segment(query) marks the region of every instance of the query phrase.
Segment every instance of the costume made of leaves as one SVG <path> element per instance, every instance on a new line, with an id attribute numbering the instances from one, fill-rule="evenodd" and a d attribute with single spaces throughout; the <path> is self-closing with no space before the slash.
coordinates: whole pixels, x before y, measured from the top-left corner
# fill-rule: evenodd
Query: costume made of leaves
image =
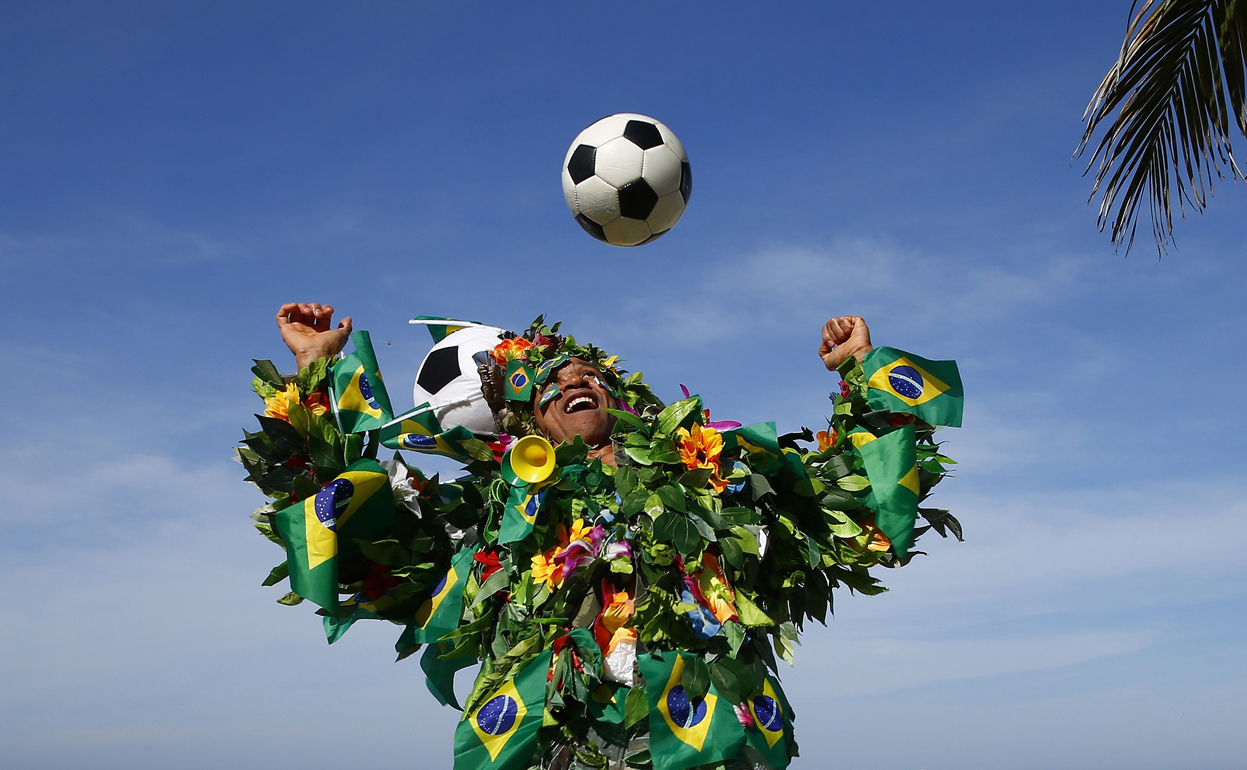
<path id="1" fill-rule="evenodd" d="M 514 542 L 498 543 L 509 503 L 515 505 L 515 478 L 504 473 L 500 447 L 474 438 L 458 442 L 466 474 L 450 482 L 425 475 L 398 456 L 378 464 L 376 434 L 343 434 L 321 406 L 330 365 L 322 360 L 288 379 L 267 362 L 257 362 L 253 387 L 269 406 L 258 433 L 248 433 L 238 453 L 251 481 L 273 499 L 252 516 L 261 532 L 287 549 L 288 561 L 272 570 L 265 586 L 303 569 L 291 560 L 309 558 L 290 542 L 314 534 L 330 510 L 351 510 L 326 492 L 346 473 L 380 469 L 388 479 L 394 515 L 376 518 L 360 503 L 353 518 L 332 520 L 338 601 L 318 602 L 330 643 L 360 619 L 382 619 L 404 626 L 396 647 L 400 660 L 424 648 L 422 664 L 435 698 L 465 711 L 456 742 L 457 767 L 541 768 L 784 766 L 797 751 L 790 708 L 778 687 L 777 660 L 790 662 L 807 619 L 826 623 L 835 587 L 870 595 L 885 590 L 869 569 L 903 567 L 918 552 L 895 547 L 877 525 L 870 479 L 851 435 L 865 431 L 880 436 L 912 424 L 919 499 L 924 499 L 953 462 L 939 453 L 931 425 L 869 406 L 862 366 L 846 361 L 832 416 L 812 449 L 813 433 L 777 436 L 772 423 L 716 431 L 697 395 L 663 406 L 636 374 L 627 376 L 600 349 L 578 346 L 538 320 L 527 335 L 505 342 L 494 355 L 500 366 L 524 358 L 538 378 L 572 356 L 597 364 L 619 401 L 613 438 L 617 468 L 601 463 L 578 437 L 556 448 L 551 479 L 524 495 L 532 530 Z M 927 524 L 914 530 L 914 540 L 929 528 L 960 538 L 960 524 L 946 511 L 918 507 Z M 462 705 L 451 688 L 455 671 L 480 661 L 480 673 Z M 544 691 L 533 704 L 521 691 L 541 679 L 529 666 L 547 666 Z M 303 597 L 291 591 L 280 602 L 298 605 Z"/>

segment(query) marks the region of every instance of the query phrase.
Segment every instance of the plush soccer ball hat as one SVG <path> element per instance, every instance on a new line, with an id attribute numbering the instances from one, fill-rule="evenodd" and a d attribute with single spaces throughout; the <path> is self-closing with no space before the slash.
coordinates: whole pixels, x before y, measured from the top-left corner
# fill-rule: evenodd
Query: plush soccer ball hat
<path id="1" fill-rule="evenodd" d="M 496 432 L 492 412 L 481 391 L 481 380 L 477 370 L 479 355 L 485 355 L 502 340 L 503 330 L 494 327 L 474 326 L 459 330 L 447 335 L 433 346 L 419 368 L 413 390 L 414 404 L 429 403 L 443 429 L 459 425 L 477 434 L 491 435 Z"/>
<path id="2" fill-rule="evenodd" d="M 563 164 L 562 183 L 567 202 L 578 223 L 595 238 L 616 246 L 635 246 L 654 240 L 672 228 L 683 214 L 691 191 L 691 169 L 684 147 L 667 126 L 652 118 L 640 114 L 621 113 L 601 119 L 582 131 L 571 144 Z"/>

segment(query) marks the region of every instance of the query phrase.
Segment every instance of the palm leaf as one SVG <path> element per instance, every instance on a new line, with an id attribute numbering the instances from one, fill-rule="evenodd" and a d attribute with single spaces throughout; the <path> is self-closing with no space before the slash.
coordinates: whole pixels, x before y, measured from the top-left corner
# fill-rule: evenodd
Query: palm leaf
<path id="1" fill-rule="evenodd" d="M 1159 255 L 1165 251 L 1172 237 L 1172 200 L 1176 198 L 1183 216 L 1187 205 L 1200 212 L 1213 192 L 1213 179 L 1224 179 L 1223 168 L 1228 167 L 1235 181 L 1244 177 L 1231 152 L 1231 125 L 1247 136 L 1247 0 L 1133 0 L 1126 36 L 1118 59 L 1097 88 L 1082 118 L 1088 125 L 1074 156 L 1081 156 L 1102 122 L 1112 119 L 1083 173 L 1097 169 L 1090 201 L 1102 195 L 1097 221 L 1100 231 L 1111 221 L 1111 241 L 1128 252 L 1134 242 L 1140 207 L 1146 202 Z"/>

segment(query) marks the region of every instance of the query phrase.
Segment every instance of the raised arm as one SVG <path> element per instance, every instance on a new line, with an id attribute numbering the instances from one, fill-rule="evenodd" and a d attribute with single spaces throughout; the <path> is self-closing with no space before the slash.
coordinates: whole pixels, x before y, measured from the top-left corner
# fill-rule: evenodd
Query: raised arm
<path id="1" fill-rule="evenodd" d="M 334 356 L 343 349 L 352 330 L 351 317 L 343 318 L 336 328 L 332 326 L 333 306 L 316 303 L 284 303 L 275 317 L 283 340 L 295 356 L 298 367 L 302 369 L 318 358 Z"/>
<path id="2" fill-rule="evenodd" d="M 859 362 L 873 349 L 867 325 L 863 318 L 856 316 L 844 316 L 828 319 L 822 330 L 822 341 L 818 352 L 828 370 L 834 370 L 852 354 Z"/>

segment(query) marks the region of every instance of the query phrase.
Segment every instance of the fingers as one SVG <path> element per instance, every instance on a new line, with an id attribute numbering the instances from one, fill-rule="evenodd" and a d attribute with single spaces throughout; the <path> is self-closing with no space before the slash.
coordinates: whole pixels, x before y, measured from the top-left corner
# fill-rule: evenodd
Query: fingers
<path id="1" fill-rule="evenodd" d="M 352 330 L 352 321 L 351 317 L 344 317 L 339 324 L 338 329 L 346 334 L 350 334 Z"/>
<path id="2" fill-rule="evenodd" d="M 332 329 L 331 324 L 334 308 L 330 305 L 323 305 L 319 303 L 284 303 L 279 310 L 277 316 L 277 323 L 281 326 L 293 323 L 306 325 L 318 331 Z"/>

